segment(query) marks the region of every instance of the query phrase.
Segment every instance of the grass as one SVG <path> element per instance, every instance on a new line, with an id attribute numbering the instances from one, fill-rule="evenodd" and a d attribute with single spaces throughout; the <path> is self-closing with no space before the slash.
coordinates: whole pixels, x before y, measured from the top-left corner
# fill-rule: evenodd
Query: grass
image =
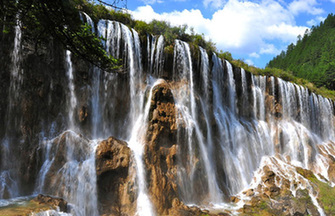
<path id="1" fill-rule="evenodd" d="M 307 171 L 302 169 L 303 168 L 299 168 L 298 167 L 297 172 L 309 180 L 313 183 L 315 187 L 314 187 L 318 192 L 318 194 L 317 199 L 319 203 L 323 208 L 327 216 L 328 215 L 335 215 L 335 187 L 331 187 L 329 184 L 319 181 L 313 173 Z"/>

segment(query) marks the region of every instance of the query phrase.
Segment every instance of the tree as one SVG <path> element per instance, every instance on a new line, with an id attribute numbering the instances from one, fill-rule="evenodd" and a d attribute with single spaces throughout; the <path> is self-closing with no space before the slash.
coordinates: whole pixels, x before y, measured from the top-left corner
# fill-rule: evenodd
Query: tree
<path id="1" fill-rule="evenodd" d="M 54 38 L 63 44 L 65 48 L 69 50 L 74 54 L 104 70 L 112 72 L 116 72 L 119 68 L 119 61 L 106 53 L 101 44 L 101 38 L 99 38 L 93 33 L 88 25 L 83 23 L 82 22 L 79 17 L 79 12 L 86 7 L 92 6 L 93 3 L 88 2 L 85 0 L 33 0 L 4 0 L 4 3 L 0 11 L 4 13 L 1 17 L 0 24 L 6 26 L 5 31 L 12 26 L 16 24 L 15 20 L 17 16 L 20 21 L 20 26 L 26 35 L 36 43 L 39 43 Z M 121 0 L 114 1 L 115 4 Z"/>

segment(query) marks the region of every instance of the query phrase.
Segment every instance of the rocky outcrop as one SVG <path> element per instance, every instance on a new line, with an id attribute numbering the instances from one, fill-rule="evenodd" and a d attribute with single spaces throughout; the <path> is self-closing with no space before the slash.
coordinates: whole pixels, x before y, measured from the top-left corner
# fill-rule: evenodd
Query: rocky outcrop
<path id="1" fill-rule="evenodd" d="M 147 136 L 147 144 L 145 150 L 145 162 L 147 169 L 147 177 L 151 199 L 155 207 L 158 214 L 168 214 L 168 210 L 172 207 L 173 200 L 177 198 L 177 165 L 176 158 L 177 151 L 176 134 L 177 130 L 176 119 L 176 110 L 172 93 L 167 83 L 161 83 L 152 89 L 152 99 L 150 107 L 148 131 Z"/>
<path id="2" fill-rule="evenodd" d="M 67 180 L 66 179 L 66 175 L 63 175 L 64 170 L 68 169 L 69 164 L 72 160 L 77 162 L 79 167 L 81 163 L 86 160 L 90 149 L 91 148 L 90 141 L 82 136 L 81 134 L 78 134 L 72 131 L 66 131 L 61 134 L 55 138 L 46 142 L 45 145 L 49 146 L 50 153 L 46 156 L 47 161 L 52 161 L 48 169 L 49 170 L 44 170 L 45 174 L 39 178 L 43 178 L 43 185 L 40 185 L 41 189 L 46 193 L 56 195 L 63 198 L 65 194 L 69 193 L 69 188 L 64 187 L 61 183 L 65 184 Z"/>
<path id="3" fill-rule="evenodd" d="M 237 203 L 241 202 L 244 203 L 243 207 L 240 211 L 241 215 L 295 215 L 320 215 L 322 210 L 327 215 L 333 215 L 335 212 L 332 207 L 335 203 L 333 193 L 334 190 L 329 181 L 319 174 L 318 178 L 311 170 L 304 169 L 293 165 L 288 161 L 278 156 L 268 158 L 265 166 L 259 171 L 255 180 L 256 184 L 252 183 L 253 187 L 245 191 L 236 197 L 232 197 L 232 201 Z M 332 170 L 331 165 L 328 170 Z M 321 211 L 318 206 L 322 207 Z"/>
<path id="4" fill-rule="evenodd" d="M 67 203 L 64 199 L 60 198 L 56 198 L 54 197 L 48 196 L 41 194 L 40 194 L 35 198 L 32 200 L 34 201 L 41 205 L 48 205 L 56 209 L 58 208 L 61 212 L 67 212 Z"/>
<path id="5" fill-rule="evenodd" d="M 152 98 L 150 106 L 149 121 L 147 136 L 147 143 L 145 149 L 145 163 L 147 171 L 148 190 L 153 204 L 158 215 L 201 215 L 206 213 L 196 207 L 187 207 L 179 198 L 177 180 L 177 151 L 183 143 L 177 143 L 177 110 L 175 106 L 175 102 L 169 84 L 164 81 L 153 88 L 152 93 Z"/>
<path id="6" fill-rule="evenodd" d="M 136 172 L 133 164 L 133 160 L 131 152 L 126 142 L 111 137 L 100 142 L 96 150 L 96 162 L 97 184 L 99 207 L 100 214 L 113 215 L 134 215 L 136 208 L 136 191 L 135 178 Z"/>
<path id="7" fill-rule="evenodd" d="M 38 213 L 43 212 L 53 212 L 57 215 L 59 214 L 55 213 L 59 211 L 63 212 L 67 212 L 68 208 L 67 207 L 67 202 L 61 198 L 53 197 L 45 195 L 40 194 L 36 197 L 31 199 L 25 199 L 23 198 L 13 202 L 8 203 L 8 205 L 0 207 L 0 215 L 12 216 L 25 215 L 38 215 Z M 50 215 L 54 215 L 55 214 L 50 214 Z"/>

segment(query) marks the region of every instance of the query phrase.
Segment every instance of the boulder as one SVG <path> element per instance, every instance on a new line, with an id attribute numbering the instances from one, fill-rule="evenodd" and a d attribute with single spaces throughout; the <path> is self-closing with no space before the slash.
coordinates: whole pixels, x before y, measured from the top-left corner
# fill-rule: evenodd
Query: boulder
<path id="1" fill-rule="evenodd" d="M 41 194 L 40 194 L 35 198 L 32 200 L 39 203 L 39 204 L 48 205 L 52 206 L 54 209 L 59 208 L 59 210 L 63 212 L 67 212 L 67 203 L 64 199 L 60 198 L 53 197 Z"/>
<path id="2" fill-rule="evenodd" d="M 110 137 L 106 140 L 101 141 L 96 150 L 96 166 L 97 176 L 99 176 L 109 171 L 120 170 L 124 169 L 124 168 L 128 169 L 130 161 L 131 153 L 131 151 L 127 145 L 126 141 L 122 141 L 112 137 Z"/>
<path id="3" fill-rule="evenodd" d="M 136 210 L 136 202 L 137 190 L 135 182 L 136 173 L 131 152 L 126 142 L 117 139 L 113 137 L 110 137 L 106 140 L 104 140 L 99 143 L 96 150 L 96 163 L 97 183 L 99 210 L 100 214 L 107 215 L 134 215 Z"/>

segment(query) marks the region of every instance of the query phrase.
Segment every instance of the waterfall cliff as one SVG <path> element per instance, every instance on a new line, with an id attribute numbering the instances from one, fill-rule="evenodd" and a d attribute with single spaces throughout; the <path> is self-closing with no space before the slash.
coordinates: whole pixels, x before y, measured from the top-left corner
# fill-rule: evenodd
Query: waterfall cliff
<path id="1" fill-rule="evenodd" d="M 10 35 L 3 37 L 9 44 L 10 55 L 1 55 L 3 63 L 1 76 L 0 129 L 1 158 L 0 165 L 0 200 L 40 193 L 60 197 L 68 201 L 70 207 L 68 212 L 74 215 L 124 214 L 135 215 L 182 215 L 183 210 L 199 214 L 205 209 L 224 209 L 233 214 L 239 213 L 238 208 L 245 208 L 252 197 L 264 193 L 273 199 L 274 190 L 285 188 L 295 198 L 297 192 L 305 190 L 313 205 L 305 208 L 319 215 L 325 215 L 325 208 L 318 197 L 317 190 L 306 173 L 330 187 L 335 183 L 334 162 L 335 155 L 334 102 L 313 93 L 306 88 L 275 77 L 254 75 L 203 49 L 179 40 L 174 41 L 173 54 L 164 50 L 164 37 L 159 35 L 141 35 L 120 22 L 105 20 L 94 23 L 87 14 L 82 13 L 82 20 L 92 26 L 93 31 L 106 39 L 103 43 L 107 53 L 123 60 L 123 73 L 108 73 L 78 58 L 52 40 L 38 54 L 22 36 L 21 28 L 16 27 Z M 230 203 L 231 197 L 235 199 L 234 204 Z"/>

